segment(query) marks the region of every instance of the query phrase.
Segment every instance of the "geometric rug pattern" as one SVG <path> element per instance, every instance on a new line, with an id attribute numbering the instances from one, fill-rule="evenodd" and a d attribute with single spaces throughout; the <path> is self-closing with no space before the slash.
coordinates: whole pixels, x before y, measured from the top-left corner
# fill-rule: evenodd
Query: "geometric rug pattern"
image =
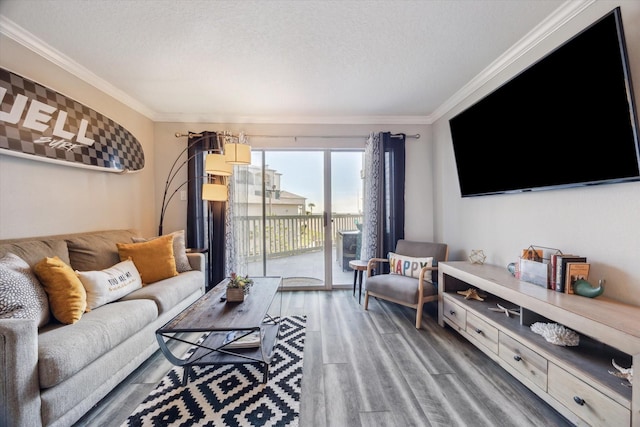
<path id="1" fill-rule="evenodd" d="M 164 377 L 158 385 L 128 418 L 122 426 L 153 426 L 157 427 L 190 426 L 226 426 L 230 427 L 243 426 L 298 426 L 305 334 L 306 316 L 289 316 L 281 318 L 279 336 L 270 365 L 267 383 L 262 383 L 263 373 L 260 367 L 252 364 L 237 364 L 213 366 L 194 366 L 190 371 L 187 386 L 182 386 L 183 367 L 175 367 Z"/>

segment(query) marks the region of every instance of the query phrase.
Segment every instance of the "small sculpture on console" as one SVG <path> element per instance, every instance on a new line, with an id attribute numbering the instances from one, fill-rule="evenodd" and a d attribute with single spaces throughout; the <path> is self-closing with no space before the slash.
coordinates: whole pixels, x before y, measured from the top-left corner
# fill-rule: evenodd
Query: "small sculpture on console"
<path id="1" fill-rule="evenodd" d="M 629 382 L 620 384 L 630 387 L 632 386 L 633 374 L 633 366 L 627 368 L 623 368 L 616 363 L 614 359 L 612 359 L 612 365 L 616 368 L 617 372 L 611 371 L 607 371 L 611 374 L 617 377 L 625 379 Z"/>
<path id="2" fill-rule="evenodd" d="M 536 322 L 530 326 L 531 331 L 540 335 L 545 338 L 546 341 L 561 346 L 579 346 L 579 335 L 575 332 L 562 325 L 555 323 L 550 323 Z"/>
<path id="3" fill-rule="evenodd" d="M 469 256 L 469 261 L 473 264 L 480 264 L 480 265 L 484 264 L 484 263 L 486 259 L 486 255 L 484 254 L 483 250 L 471 250 L 471 254 Z"/>
<path id="4" fill-rule="evenodd" d="M 484 301 L 485 296 L 487 295 L 480 294 L 477 289 L 473 288 L 470 288 L 465 291 L 457 291 L 457 293 L 465 296 L 465 299 L 474 299 L 480 301 Z"/>
<path id="5" fill-rule="evenodd" d="M 590 283 L 583 279 L 578 279 L 574 285 L 574 292 L 575 294 L 591 298 L 594 298 L 601 295 L 604 291 L 604 286 L 605 280 L 600 278 L 598 287 L 593 287 Z"/>
<path id="6" fill-rule="evenodd" d="M 498 308 L 489 308 L 489 310 L 497 312 L 501 312 L 505 314 L 508 318 L 511 315 L 520 316 L 521 314 L 519 310 L 513 309 L 509 309 L 504 307 L 500 304 L 496 304 Z"/>

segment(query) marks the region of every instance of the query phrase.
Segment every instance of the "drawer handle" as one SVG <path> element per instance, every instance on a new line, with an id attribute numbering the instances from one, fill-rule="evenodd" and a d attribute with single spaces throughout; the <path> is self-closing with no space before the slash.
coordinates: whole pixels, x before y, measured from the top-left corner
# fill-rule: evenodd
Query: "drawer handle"
<path id="1" fill-rule="evenodd" d="M 514 355 L 513 359 L 518 362 L 522 360 L 522 357 L 518 355 Z"/>
<path id="2" fill-rule="evenodd" d="M 450 315 L 455 315 L 455 311 L 453 310 L 451 310 L 449 311 Z"/>
<path id="3" fill-rule="evenodd" d="M 481 334 L 482 334 L 482 330 L 478 328 L 476 328 L 475 331 L 476 333 Z"/>
<path id="4" fill-rule="evenodd" d="M 573 399 L 578 405 L 583 406 L 585 403 L 584 399 L 578 396 L 574 396 Z"/>

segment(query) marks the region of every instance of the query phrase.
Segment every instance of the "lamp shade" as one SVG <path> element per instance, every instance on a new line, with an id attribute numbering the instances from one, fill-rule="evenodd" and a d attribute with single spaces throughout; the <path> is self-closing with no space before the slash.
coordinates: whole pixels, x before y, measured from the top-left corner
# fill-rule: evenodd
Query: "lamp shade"
<path id="1" fill-rule="evenodd" d="M 203 184 L 202 191 L 202 199 L 210 201 L 227 201 L 227 189 L 226 185 L 220 184 L 212 184 L 206 183 L 208 184 Z"/>
<path id="2" fill-rule="evenodd" d="M 243 165 L 247 165 L 251 164 L 251 146 L 247 144 L 233 143 L 224 143 L 224 151 L 227 163 L 232 164 Z"/>
<path id="3" fill-rule="evenodd" d="M 233 164 L 227 162 L 225 156 L 221 154 L 208 154 L 206 157 L 205 166 L 205 170 L 207 174 L 215 175 L 220 176 L 231 176 L 233 171 Z"/>

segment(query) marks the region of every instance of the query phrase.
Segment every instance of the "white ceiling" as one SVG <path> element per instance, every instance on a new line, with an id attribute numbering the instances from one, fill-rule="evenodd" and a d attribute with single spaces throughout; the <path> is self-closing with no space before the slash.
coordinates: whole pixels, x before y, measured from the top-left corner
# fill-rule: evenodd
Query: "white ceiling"
<path id="1" fill-rule="evenodd" d="M 531 42 L 532 34 L 541 34 L 562 10 L 581 2 L 557 0 L 305 1 L 111 0 L 0 0 L 0 31 L 41 54 L 156 121 L 263 122 L 365 122 L 385 117 L 388 122 L 407 120 L 424 123 L 463 88 L 518 46 Z"/>

